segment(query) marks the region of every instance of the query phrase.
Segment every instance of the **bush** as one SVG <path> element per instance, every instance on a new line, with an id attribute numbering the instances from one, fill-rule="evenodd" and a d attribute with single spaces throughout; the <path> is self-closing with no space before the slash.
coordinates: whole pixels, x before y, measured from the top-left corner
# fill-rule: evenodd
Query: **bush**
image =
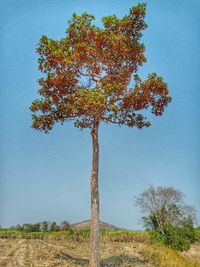
<path id="1" fill-rule="evenodd" d="M 173 248 L 181 251 L 186 250 L 188 250 L 190 247 L 190 241 L 186 234 L 185 235 L 184 228 L 178 227 L 168 226 L 165 231 L 165 244 L 168 245 Z"/>
<path id="2" fill-rule="evenodd" d="M 154 230 L 150 232 L 150 236 L 153 241 L 161 243 L 180 251 L 187 250 L 190 248 L 190 243 L 195 241 L 195 232 L 194 228 L 190 225 L 186 225 L 181 227 L 177 227 L 169 225 L 165 228 L 164 234 L 161 234 L 158 230 Z"/>
<path id="3" fill-rule="evenodd" d="M 200 242 L 200 228 L 196 228 L 198 229 L 195 229 L 195 239 Z"/>
<path id="4" fill-rule="evenodd" d="M 184 235 L 186 239 L 188 239 L 190 243 L 192 243 L 197 239 L 194 226 L 193 227 L 193 222 L 190 220 L 185 220 L 182 224 L 181 230 L 183 235 Z"/>

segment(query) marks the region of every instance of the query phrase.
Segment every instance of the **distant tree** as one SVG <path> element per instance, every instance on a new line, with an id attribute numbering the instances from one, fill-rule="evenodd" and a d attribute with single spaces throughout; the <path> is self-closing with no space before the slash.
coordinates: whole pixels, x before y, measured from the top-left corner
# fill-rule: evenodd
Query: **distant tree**
<path id="1" fill-rule="evenodd" d="M 40 223 L 34 223 L 36 224 L 32 224 L 31 228 L 31 232 L 40 232 Z"/>
<path id="2" fill-rule="evenodd" d="M 48 221 L 44 221 L 40 223 L 40 231 L 43 232 L 48 232 L 49 228 L 49 224 Z"/>
<path id="3" fill-rule="evenodd" d="M 59 231 L 60 229 L 60 228 L 57 224 L 56 222 L 52 222 L 50 226 L 50 230 L 51 232 L 54 231 Z"/>
<path id="4" fill-rule="evenodd" d="M 66 221 L 61 222 L 60 230 L 65 231 L 65 230 L 69 230 L 70 228 L 70 223 L 69 222 L 65 220 Z"/>
<path id="5" fill-rule="evenodd" d="M 22 225 L 22 230 L 26 232 L 31 232 L 32 230 L 32 224 L 28 223 L 26 223 Z"/>
<path id="6" fill-rule="evenodd" d="M 18 223 L 15 227 L 16 230 L 21 231 L 23 230 L 23 227 L 19 224 Z"/>
<path id="7" fill-rule="evenodd" d="M 91 130 L 91 134 L 93 147 L 93 153 L 91 183 L 91 220 L 90 261 L 89 266 L 94 267 L 99 266 L 99 197 L 98 185 L 99 151 L 98 134 L 100 123 L 123 125 L 139 128 L 149 127 L 150 123 L 142 113 L 143 110 L 148 110 L 155 115 L 159 116 L 163 114 L 165 106 L 172 100 L 169 94 L 167 85 L 162 78 L 155 73 L 149 74 L 146 80 L 142 81 L 138 75 L 138 67 L 143 65 L 146 60 L 144 53 L 145 47 L 141 40 L 143 30 L 148 27 L 144 20 L 146 11 L 146 6 L 143 2 L 131 8 L 129 13 L 119 20 L 115 15 L 102 18 L 103 28 L 92 25 L 91 21 L 95 19 L 94 16 L 85 12 L 80 16 L 74 13 L 66 31 L 66 36 L 59 41 L 51 39 L 44 35 L 41 37 L 37 51 L 39 55 L 39 70 L 43 72 L 45 77 L 38 80 L 40 87 L 38 92 L 41 98 L 34 101 L 30 108 L 33 113 L 33 128 L 47 133 L 51 130 L 56 122 L 74 121 L 74 126 L 81 129 L 88 128 Z"/>
<path id="8" fill-rule="evenodd" d="M 189 242 L 194 241 L 195 237 L 194 224 L 196 221 L 196 212 L 194 208 L 184 203 L 183 198 L 184 196 L 182 192 L 171 187 L 156 187 L 151 186 L 150 188 L 144 191 L 141 195 L 136 198 L 136 204 L 140 206 L 145 215 L 142 219 L 146 228 L 155 230 L 157 232 L 156 236 L 154 233 L 154 238 L 163 240 L 161 241 L 172 246 L 175 248 L 182 250 L 189 248 Z M 162 234 L 163 238 L 158 235 Z"/>

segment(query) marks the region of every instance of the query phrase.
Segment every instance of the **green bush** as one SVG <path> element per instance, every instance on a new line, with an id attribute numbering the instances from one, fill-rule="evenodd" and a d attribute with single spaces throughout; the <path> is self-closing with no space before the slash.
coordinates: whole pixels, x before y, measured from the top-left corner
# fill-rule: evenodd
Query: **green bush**
<path id="1" fill-rule="evenodd" d="M 150 231 L 149 232 L 150 240 L 152 240 L 154 242 L 165 244 L 165 235 L 161 234 L 158 230 L 152 230 Z"/>
<path id="2" fill-rule="evenodd" d="M 199 241 L 200 243 L 200 229 L 199 226 L 196 230 L 195 228 L 195 239 Z"/>
<path id="3" fill-rule="evenodd" d="M 191 243 L 192 243 L 197 240 L 196 232 L 194 226 L 193 221 L 191 220 L 185 220 L 182 225 L 185 236 L 188 238 Z"/>
<path id="4" fill-rule="evenodd" d="M 150 236 L 153 241 L 161 243 L 180 251 L 187 250 L 190 248 L 190 243 L 195 241 L 195 231 L 192 225 L 184 225 L 180 227 L 176 227 L 171 225 L 169 225 L 165 228 L 164 233 L 165 234 L 160 233 L 158 229 L 150 231 Z"/>
<path id="5" fill-rule="evenodd" d="M 181 251 L 186 250 L 188 250 L 190 247 L 190 240 L 186 232 L 185 234 L 185 229 L 182 227 L 178 227 L 168 226 L 165 230 L 165 244 L 168 245 L 173 248 Z M 189 233 L 189 229 L 187 229 L 188 231 L 188 235 Z"/>

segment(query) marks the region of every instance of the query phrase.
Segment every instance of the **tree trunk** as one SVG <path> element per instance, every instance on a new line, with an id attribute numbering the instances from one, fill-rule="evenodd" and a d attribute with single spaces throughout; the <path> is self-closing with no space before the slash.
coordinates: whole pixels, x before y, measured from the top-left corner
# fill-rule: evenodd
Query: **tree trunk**
<path id="1" fill-rule="evenodd" d="M 99 121 L 94 121 L 92 130 L 91 130 L 93 149 L 92 171 L 91 178 L 91 182 L 90 187 L 91 185 L 91 220 L 90 241 L 90 254 L 89 267 L 99 267 L 100 265 L 99 252 L 99 221 L 99 199 L 98 180 L 99 158 L 99 150 L 98 137 Z"/>

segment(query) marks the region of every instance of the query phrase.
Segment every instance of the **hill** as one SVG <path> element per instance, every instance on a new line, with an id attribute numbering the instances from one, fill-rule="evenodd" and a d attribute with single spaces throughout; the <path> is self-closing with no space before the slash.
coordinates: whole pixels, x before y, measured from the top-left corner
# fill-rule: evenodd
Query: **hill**
<path id="1" fill-rule="evenodd" d="M 92 220 L 86 220 L 84 221 L 72 224 L 71 225 L 72 228 L 75 229 L 90 229 L 91 221 Z M 100 221 L 100 229 L 103 230 L 112 230 L 110 231 L 122 230 L 122 229 L 110 224 Z"/>

